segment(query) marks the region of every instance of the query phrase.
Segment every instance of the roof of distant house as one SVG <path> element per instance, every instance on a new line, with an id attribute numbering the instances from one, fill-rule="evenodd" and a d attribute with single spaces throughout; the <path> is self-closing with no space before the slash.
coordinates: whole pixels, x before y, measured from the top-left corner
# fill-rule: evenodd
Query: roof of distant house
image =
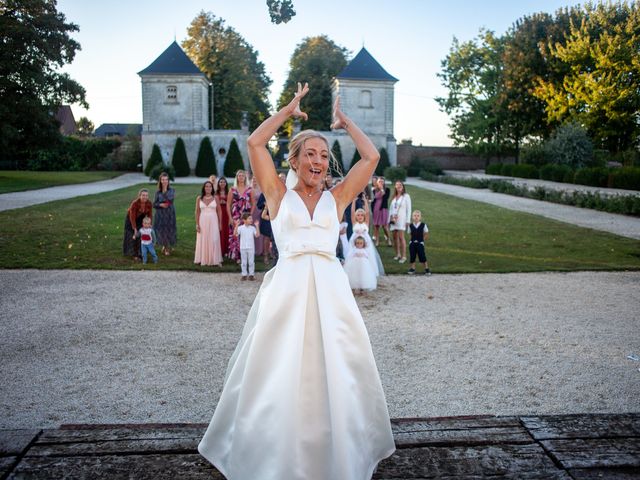
<path id="1" fill-rule="evenodd" d="M 364 47 L 360 51 L 342 71 L 337 76 L 338 79 L 378 80 L 393 81 L 398 81 L 398 79 L 389 74 L 371 55 Z"/>
<path id="2" fill-rule="evenodd" d="M 105 137 L 116 136 L 125 137 L 127 134 L 134 133 L 139 136 L 142 132 L 142 124 L 135 124 L 113 123 L 104 123 L 97 128 L 94 132 L 94 135 L 98 137 Z"/>
<path id="3" fill-rule="evenodd" d="M 199 68 L 195 65 L 178 44 L 175 40 L 170 46 L 147 67 L 139 72 L 138 75 L 153 74 L 176 74 L 199 75 L 204 75 Z"/>
<path id="4" fill-rule="evenodd" d="M 61 105 L 57 110 L 54 115 L 56 119 L 60 125 L 60 132 L 66 135 L 70 135 L 76 133 L 77 129 L 75 119 L 72 111 L 70 105 Z"/>

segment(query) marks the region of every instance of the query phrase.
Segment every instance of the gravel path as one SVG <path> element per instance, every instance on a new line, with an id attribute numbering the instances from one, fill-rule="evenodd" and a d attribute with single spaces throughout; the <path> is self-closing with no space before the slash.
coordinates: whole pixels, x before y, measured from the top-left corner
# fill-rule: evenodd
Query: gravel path
<path id="1" fill-rule="evenodd" d="M 580 208 L 571 206 L 558 204 L 493 192 L 487 189 L 477 189 L 434 182 L 429 182 L 410 177 L 405 183 L 414 186 L 467 199 L 486 203 L 509 209 L 538 215 L 587 228 L 603 231 L 634 239 L 640 239 L 640 218 L 603 212 L 591 209 Z"/>
<path id="2" fill-rule="evenodd" d="M 440 416 L 482 414 L 537 414 L 639 411 L 640 363 L 626 358 L 631 353 L 640 354 L 639 311 L 640 272 L 581 272 L 509 274 L 409 276 L 384 277 L 378 290 L 358 299 L 369 331 L 392 417 Z M 209 422 L 218 399 L 227 362 L 238 339 L 260 282 L 240 284 L 238 275 L 185 272 L 145 272 L 0 270 L 0 321 L 4 332 L 0 339 L 0 428 L 50 427 L 70 423 Z"/>

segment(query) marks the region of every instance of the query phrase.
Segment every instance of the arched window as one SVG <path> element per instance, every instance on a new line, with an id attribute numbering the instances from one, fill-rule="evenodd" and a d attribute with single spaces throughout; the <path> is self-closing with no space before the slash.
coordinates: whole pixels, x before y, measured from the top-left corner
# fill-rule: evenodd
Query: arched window
<path id="1" fill-rule="evenodd" d="M 178 102 L 177 97 L 177 86 L 173 85 L 170 85 L 166 87 L 166 102 L 169 103 L 176 103 Z"/>
<path id="2" fill-rule="evenodd" d="M 359 107 L 362 108 L 373 108 L 372 101 L 372 94 L 370 90 L 362 90 L 360 94 L 360 98 Z"/>

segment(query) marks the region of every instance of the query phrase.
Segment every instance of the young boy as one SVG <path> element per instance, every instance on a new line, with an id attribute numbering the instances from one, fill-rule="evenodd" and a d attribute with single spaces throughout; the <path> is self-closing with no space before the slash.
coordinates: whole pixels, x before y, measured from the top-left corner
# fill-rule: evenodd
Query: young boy
<path id="1" fill-rule="evenodd" d="M 235 228 L 234 235 L 239 237 L 240 241 L 241 265 L 242 275 L 241 280 L 243 281 L 247 280 L 247 274 L 250 281 L 255 280 L 254 274 L 255 272 L 255 238 L 259 236 L 259 232 L 253 224 L 253 220 L 251 215 L 248 211 L 242 214 L 242 226 L 238 222 Z"/>
<path id="2" fill-rule="evenodd" d="M 141 240 L 141 252 L 142 256 L 143 264 L 147 264 L 147 256 L 149 252 L 153 259 L 154 264 L 158 262 L 158 257 L 156 253 L 154 248 L 154 244 L 156 241 L 156 235 L 154 230 L 152 227 L 151 218 L 147 216 L 143 218 L 142 224 L 142 228 L 137 232 Z"/>
<path id="3" fill-rule="evenodd" d="M 426 224 L 421 221 L 422 216 L 420 210 L 415 210 L 412 214 L 412 222 L 410 225 L 410 234 L 411 236 L 409 248 L 410 258 L 410 268 L 407 273 L 411 275 L 416 273 L 415 264 L 416 256 L 418 256 L 420 262 L 423 263 L 425 270 L 424 275 L 432 275 L 428 265 L 425 250 L 424 243 L 429 237 L 429 230 Z"/>

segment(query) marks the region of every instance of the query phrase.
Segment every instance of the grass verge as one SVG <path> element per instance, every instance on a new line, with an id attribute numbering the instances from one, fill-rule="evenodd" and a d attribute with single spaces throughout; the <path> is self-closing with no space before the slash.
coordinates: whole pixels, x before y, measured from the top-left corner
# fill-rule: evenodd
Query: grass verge
<path id="1" fill-rule="evenodd" d="M 5 193 L 38 189 L 62 185 L 78 184 L 92 182 L 109 179 L 122 175 L 123 172 L 115 171 L 85 172 L 71 172 L 19 171 L 5 170 L 0 172 L 0 194 Z"/>

